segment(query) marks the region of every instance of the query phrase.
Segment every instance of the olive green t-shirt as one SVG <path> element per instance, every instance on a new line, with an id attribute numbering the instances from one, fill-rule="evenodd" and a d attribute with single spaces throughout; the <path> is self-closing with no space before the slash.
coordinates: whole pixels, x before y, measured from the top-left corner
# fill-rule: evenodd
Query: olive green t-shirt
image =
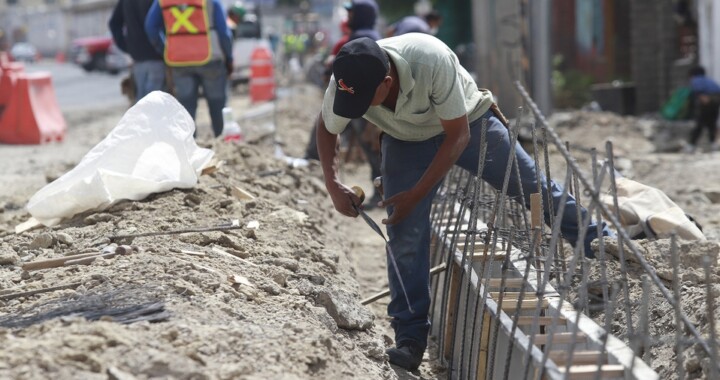
<path id="1" fill-rule="evenodd" d="M 487 90 L 480 90 L 468 72 L 460 65 L 457 57 L 451 49 L 438 39 L 430 35 L 418 33 L 411 33 L 377 41 L 381 48 L 387 52 L 397 69 L 400 86 L 395 112 L 382 105 L 370 107 L 363 117 L 377 126 L 386 133 L 398 139 L 406 141 L 422 141 L 444 132 L 440 120 L 454 119 L 466 114 L 470 123 L 488 111 L 493 102 L 492 94 Z M 325 93 L 322 109 L 323 118 L 328 131 L 334 134 L 342 132 L 350 120 L 332 112 L 337 83 L 332 77 Z"/>

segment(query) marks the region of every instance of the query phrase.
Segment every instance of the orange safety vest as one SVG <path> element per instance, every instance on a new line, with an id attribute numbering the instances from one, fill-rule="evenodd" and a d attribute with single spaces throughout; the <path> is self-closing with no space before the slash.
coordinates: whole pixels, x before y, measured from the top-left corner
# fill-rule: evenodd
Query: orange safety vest
<path id="1" fill-rule="evenodd" d="M 210 27 L 207 2 L 213 0 L 158 0 L 161 8 L 164 21 L 166 38 L 164 56 L 165 62 L 170 66 L 197 66 L 202 65 L 210 61 L 212 54 L 210 33 L 213 32 Z"/>

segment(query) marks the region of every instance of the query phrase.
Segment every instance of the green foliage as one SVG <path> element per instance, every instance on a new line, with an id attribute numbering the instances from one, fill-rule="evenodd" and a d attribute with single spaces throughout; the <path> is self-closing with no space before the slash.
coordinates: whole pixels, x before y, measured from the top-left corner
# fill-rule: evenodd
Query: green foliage
<path id="1" fill-rule="evenodd" d="M 394 22 L 405 16 L 414 14 L 414 5 L 417 0 L 376 0 L 379 6 L 381 15 L 390 23 Z"/>
<path id="2" fill-rule="evenodd" d="M 557 54 L 553 59 L 552 83 L 554 95 L 554 103 L 557 108 L 579 108 L 592 100 L 591 87 L 594 81 L 591 75 L 573 69 L 567 70 L 562 70 L 563 57 Z"/>
<path id="3" fill-rule="evenodd" d="M 300 7 L 301 3 L 306 2 L 308 1 L 306 0 L 277 0 L 277 5 L 286 6 Z"/>

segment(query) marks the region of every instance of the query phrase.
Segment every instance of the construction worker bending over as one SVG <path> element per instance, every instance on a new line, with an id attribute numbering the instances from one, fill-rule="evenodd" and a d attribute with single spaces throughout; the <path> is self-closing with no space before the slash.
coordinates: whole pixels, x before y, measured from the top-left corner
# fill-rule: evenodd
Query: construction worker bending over
<path id="1" fill-rule="evenodd" d="M 327 189 L 337 211 L 350 217 L 359 215 L 354 206 L 361 202 L 349 187 L 339 181 L 336 163 L 336 140 L 351 118 L 363 117 L 383 130 L 381 167 L 385 199 L 378 205 L 387 208 L 388 217 L 382 221 L 387 227 L 390 247 L 395 257 L 413 312 L 404 298 L 399 280 L 391 267 L 387 268 L 392 299 L 387 308 L 395 334 L 396 347 L 387 350 L 391 363 L 413 371 L 420 365 L 427 342 L 429 327 L 428 312 L 430 303 L 429 278 L 430 209 L 432 200 L 444 176 L 456 164 L 474 173 L 478 171 L 482 123 L 486 120 L 487 156 L 482 178 L 497 189 L 501 189 L 511 147 L 508 131 L 491 109 L 493 102 L 492 94 L 486 90 L 480 90 L 449 47 L 432 35 L 412 33 L 376 41 L 364 37 L 348 42 L 339 52 L 333 64 L 333 76 L 325 93 L 317 128 L 318 149 Z M 530 204 L 529 197 L 537 188 L 537 181 L 541 182 L 544 199 L 552 199 L 557 211 L 563 190 L 556 182 L 545 183 L 545 176 L 536 173 L 533 159 L 517 143 L 515 155 L 519 167 L 526 207 Z M 576 201 L 568 197 L 560 225 L 563 237 L 575 245 L 579 233 Z M 597 235 L 596 225 L 592 224 L 585 239 L 586 254 L 592 255 L 589 244 Z M 508 195 L 519 197 L 517 173 L 512 173 Z M 603 226 L 604 235 L 611 235 L 610 230 Z M 588 213 L 585 209 L 580 209 L 582 218 Z M 548 206 L 544 220 L 549 221 Z"/>
<path id="2" fill-rule="evenodd" d="M 172 68 L 172 78 L 174 86 L 174 95 L 195 119 L 200 85 L 207 101 L 214 135 L 219 136 L 223 129 L 222 111 L 227 99 L 227 81 L 233 67 L 231 33 L 226 24 L 224 8 L 219 0 L 155 0 L 145 20 L 145 30 L 150 41 L 156 49 L 164 54 L 165 63 Z"/>

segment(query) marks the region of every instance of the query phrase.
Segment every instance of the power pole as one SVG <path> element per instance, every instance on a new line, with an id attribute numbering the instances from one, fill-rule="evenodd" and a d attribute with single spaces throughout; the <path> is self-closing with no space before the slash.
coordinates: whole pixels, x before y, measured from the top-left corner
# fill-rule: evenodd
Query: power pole
<path id="1" fill-rule="evenodd" d="M 552 49 L 550 36 L 551 26 L 551 0 L 534 0 L 530 2 L 530 31 L 531 47 L 530 51 L 531 71 L 531 81 L 532 95 L 543 114 L 550 115 L 553 107 L 552 102 L 552 93 L 551 78 L 552 74 L 551 59 L 551 53 Z"/>

